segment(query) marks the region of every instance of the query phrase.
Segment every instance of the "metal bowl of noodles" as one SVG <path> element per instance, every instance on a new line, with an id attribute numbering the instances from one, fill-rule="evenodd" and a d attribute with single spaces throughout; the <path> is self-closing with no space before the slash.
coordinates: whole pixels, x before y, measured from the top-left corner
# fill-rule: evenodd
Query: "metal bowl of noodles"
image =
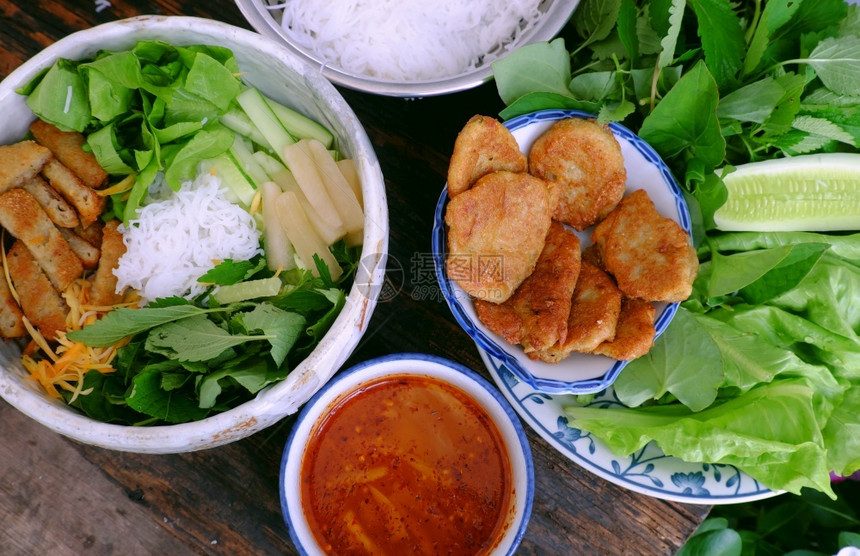
<path id="1" fill-rule="evenodd" d="M 552 40 L 566 24 L 578 4 L 578 0 L 500 0 L 420 2 L 385 0 L 320 3 L 309 0 L 236 0 L 237 5 L 252 27 L 263 35 L 280 43 L 311 64 L 336 85 L 373 94 L 398 97 L 422 97 L 449 94 L 476 87 L 492 79 L 492 63 L 523 45 Z"/>

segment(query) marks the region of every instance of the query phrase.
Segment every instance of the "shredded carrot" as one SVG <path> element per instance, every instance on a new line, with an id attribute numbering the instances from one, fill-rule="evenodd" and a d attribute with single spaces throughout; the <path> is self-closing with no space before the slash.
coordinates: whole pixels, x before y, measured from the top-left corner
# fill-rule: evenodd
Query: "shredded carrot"
<path id="1" fill-rule="evenodd" d="M 84 377 L 91 369 L 105 374 L 116 372 L 112 364 L 119 348 L 127 344 L 130 338 L 126 338 L 111 346 L 104 348 L 90 347 L 83 343 L 70 340 L 64 331 L 57 332 L 56 347 L 52 349 L 46 338 L 25 319 L 24 323 L 31 337 L 31 342 L 25 347 L 22 357 L 22 364 L 30 374 L 31 378 L 38 382 L 49 395 L 55 398 L 61 398 L 61 389 L 72 393 L 70 402 L 75 400 L 78 396 L 88 394 L 92 389 L 83 390 Z M 117 307 L 139 307 L 139 297 L 135 294 L 128 295 L 122 303 L 115 306 L 94 306 L 89 304 L 91 284 L 89 280 L 82 278 L 73 282 L 62 294 L 70 310 L 66 319 L 67 331 L 78 330 Z M 37 359 L 40 350 L 43 355 Z"/>

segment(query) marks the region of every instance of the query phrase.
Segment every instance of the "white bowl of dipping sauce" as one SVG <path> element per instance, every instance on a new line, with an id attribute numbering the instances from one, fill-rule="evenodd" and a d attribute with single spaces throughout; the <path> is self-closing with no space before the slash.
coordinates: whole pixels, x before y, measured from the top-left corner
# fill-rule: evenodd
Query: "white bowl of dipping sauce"
<path id="1" fill-rule="evenodd" d="M 518 418 L 498 391 L 478 374 L 452 361 L 429 355 L 405 353 L 386 356 L 362 363 L 336 376 L 311 399 L 298 416 L 283 453 L 280 476 L 281 506 L 292 539 L 301 554 L 387 553 L 400 554 L 513 554 L 523 537 L 532 508 L 534 477 L 530 448 Z"/>

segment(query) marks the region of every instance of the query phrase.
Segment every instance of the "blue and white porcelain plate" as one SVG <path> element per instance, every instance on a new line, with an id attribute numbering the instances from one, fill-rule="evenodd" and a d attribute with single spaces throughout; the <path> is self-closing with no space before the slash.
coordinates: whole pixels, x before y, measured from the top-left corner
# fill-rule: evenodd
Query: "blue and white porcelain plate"
<path id="1" fill-rule="evenodd" d="M 495 383 L 524 421 L 557 450 L 585 469 L 615 484 L 642 494 L 662 499 L 691 504 L 732 504 L 768 498 L 780 494 L 767 488 L 734 466 L 724 464 L 690 463 L 666 455 L 653 443 L 626 457 L 615 456 L 602 441 L 589 433 L 570 426 L 563 407 L 579 404 L 575 395 L 544 393 L 518 379 L 505 363 L 489 354 L 478 345 L 478 350 Z M 602 408 L 623 406 L 610 388 L 595 396 L 588 406 Z"/>
<path id="2" fill-rule="evenodd" d="M 490 330 L 478 319 L 470 296 L 448 277 L 445 268 L 447 253 L 447 230 L 444 217 L 448 199 L 446 186 L 437 203 L 432 238 L 435 269 L 441 291 L 457 321 L 479 346 L 504 363 L 518 379 L 543 392 L 582 394 L 600 392 L 612 384 L 627 363 L 601 355 L 587 354 L 573 354 L 557 364 L 531 360 L 519 345 L 512 346 L 501 337 Z M 627 172 L 626 193 L 645 188 L 660 214 L 674 220 L 689 234 L 691 229 L 690 215 L 682 193 L 671 172 L 653 148 L 627 128 L 613 122 L 608 125 L 619 143 Z M 517 117 L 505 122 L 524 153 L 528 153 L 533 142 L 557 120 L 571 117 L 594 118 L 593 114 L 572 110 L 544 110 Z M 654 303 L 657 311 L 655 326 L 658 336 L 667 327 L 677 310 L 678 303 Z M 591 244 L 590 236 L 592 228 L 577 233 L 583 248 Z"/>

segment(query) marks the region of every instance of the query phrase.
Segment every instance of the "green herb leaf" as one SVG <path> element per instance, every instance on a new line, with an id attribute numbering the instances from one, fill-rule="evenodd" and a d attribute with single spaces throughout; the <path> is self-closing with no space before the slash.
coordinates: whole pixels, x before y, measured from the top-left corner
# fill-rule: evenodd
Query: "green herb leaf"
<path id="1" fill-rule="evenodd" d="M 855 95 L 860 89 L 860 35 L 849 35 L 841 37 L 822 40 L 810 54 L 807 61 L 816 71 L 822 82 L 830 89 L 838 94 Z"/>
<path id="2" fill-rule="evenodd" d="M 622 0 L 584 0 L 579 3 L 576 12 L 576 16 L 572 19 L 574 27 L 579 35 L 584 39 L 580 47 L 581 48 L 594 42 L 604 39 L 609 35 L 616 23 Z"/>
<path id="3" fill-rule="evenodd" d="M 146 339 L 146 349 L 154 353 L 159 353 L 167 357 L 181 361 L 205 361 L 217 357 L 227 349 L 254 340 L 270 340 L 269 335 L 255 335 L 231 334 L 211 321 L 204 314 L 198 314 L 181 320 L 164 324 L 150 331 Z"/>
<path id="4" fill-rule="evenodd" d="M 290 350 L 296 342 L 303 331 L 307 321 L 303 316 L 296 313 L 284 311 L 268 303 L 260 303 L 252 311 L 238 315 L 247 332 L 251 333 L 259 331 L 266 335 L 271 347 L 271 356 L 277 366 L 282 364 Z"/>
<path id="5" fill-rule="evenodd" d="M 568 85 L 571 79 L 570 66 L 570 59 L 563 39 L 559 38 L 547 43 L 536 43 L 522 47 L 492 64 L 497 89 L 500 96 L 506 104 L 512 103 L 521 97 L 531 92 L 553 93 L 563 96 L 570 96 Z"/>
<path id="6" fill-rule="evenodd" d="M 717 87 L 704 62 L 700 61 L 690 71 L 685 74 L 643 122 L 638 134 L 666 157 L 674 157 L 686 151 L 688 158 L 699 158 L 710 168 L 714 168 L 721 163 L 725 154 L 725 144 L 716 115 L 718 100 Z"/>
<path id="7" fill-rule="evenodd" d="M 212 312 L 229 310 L 227 308 L 205 309 L 190 305 L 179 305 L 166 307 L 132 309 L 124 308 L 118 308 L 108 313 L 101 319 L 77 331 L 70 331 L 67 335 L 69 339 L 94 347 L 108 347 L 125 338 L 164 324 L 193 316 L 201 315 Z"/>
<path id="8" fill-rule="evenodd" d="M 179 423 L 202 419 L 208 414 L 208 410 L 200 408 L 194 400 L 179 391 L 168 392 L 162 389 L 162 373 L 155 371 L 142 372 L 133 378 L 133 389 L 127 399 L 128 405 L 139 412 L 170 423 Z"/>

